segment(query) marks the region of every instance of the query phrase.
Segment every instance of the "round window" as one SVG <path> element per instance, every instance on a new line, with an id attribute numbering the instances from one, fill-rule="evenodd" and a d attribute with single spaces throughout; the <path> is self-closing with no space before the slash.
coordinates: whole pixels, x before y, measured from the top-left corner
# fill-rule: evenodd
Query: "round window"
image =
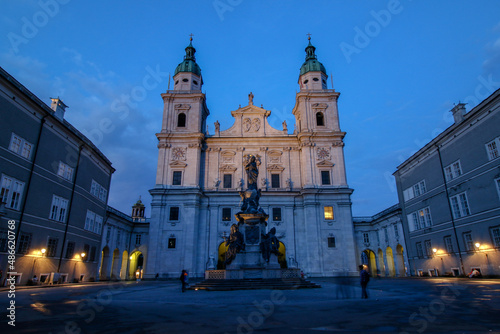
<path id="1" fill-rule="evenodd" d="M 193 83 L 196 85 L 198 85 L 198 82 L 195 80 L 193 80 Z"/>
<path id="2" fill-rule="evenodd" d="M 313 78 L 313 82 L 314 81 L 316 82 L 320 80 L 317 78 Z"/>
<path id="3" fill-rule="evenodd" d="M 188 82 L 188 80 L 189 79 L 185 78 L 181 80 L 184 82 Z"/>
<path id="4" fill-rule="evenodd" d="M 304 84 L 307 84 L 308 82 L 308 80 L 306 80 L 305 79 Z"/>

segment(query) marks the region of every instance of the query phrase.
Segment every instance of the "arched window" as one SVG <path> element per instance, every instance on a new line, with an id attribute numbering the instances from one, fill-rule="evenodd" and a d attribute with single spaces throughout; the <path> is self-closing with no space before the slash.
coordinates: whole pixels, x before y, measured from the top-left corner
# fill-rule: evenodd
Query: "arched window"
<path id="1" fill-rule="evenodd" d="M 182 113 L 181 112 L 178 116 L 178 120 L 177 125 L 179 127 L 185 127 L 186 125 L 186 114 Z"/>
<path id="2" fill-rule="evenodd" d="M 317 126 L 324 126 L 324 117 L 323 113 L 319 112 L 316 113 L 316 118 Z"/>

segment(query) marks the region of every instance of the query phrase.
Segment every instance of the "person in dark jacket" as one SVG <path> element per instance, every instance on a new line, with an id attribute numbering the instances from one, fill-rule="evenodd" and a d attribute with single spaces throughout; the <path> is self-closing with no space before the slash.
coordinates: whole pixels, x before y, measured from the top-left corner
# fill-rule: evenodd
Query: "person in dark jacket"
<path id="1" fill-rule="evenodd" d="M 360 298 L 364 299 L 368 298 L 366 288 L 370 278 L 369 279 L 369 274 L 365 269 L 363 265 L 359 265 L 360 275 L 360 281 L 362 289 L 362 297 Z"/>
<path id="2" fill-rule="evenodd" d="M 182 292 L 185 292 L 186 290 L 188 279 L 188 275 L 186 271 L 187 270 L 182 270 L 180 277 L 181 285 L 182 283 Z"/>

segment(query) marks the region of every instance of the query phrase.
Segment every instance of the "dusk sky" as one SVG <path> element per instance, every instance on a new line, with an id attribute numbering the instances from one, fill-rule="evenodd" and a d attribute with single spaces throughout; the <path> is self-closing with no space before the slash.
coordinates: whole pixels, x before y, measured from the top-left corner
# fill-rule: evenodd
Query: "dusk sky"
<path id="1" fill-rule="evenodd" d="M 142 196 L 149 217 L 151 197 L 148 190 L 154 187 L 158 152 L 155 134 L 161 130 L 163 101 L 160 94 L 168 89 L 168 76 L 182 60 L 192 32 L 197 62 L 201 67 L 210 115 L 207 122 L 210 134 L 214 134 L 214 122 L 218 120 L 223 131 L 234 123 L 229 111 L 248 104 L 248 94 L 253 91 L 255 104 L 272 111 L 269 123 L 279 130 L 284 119 L 291 134 L 296 123 L 292 113 L 300 68 L 305 58 L 306 34 L 310 33 L 318 57 L 333 80 L 334 88 L 341 93 L 339 107 L 341 129 L 346 132 L 345 153 L 348 184 L 353 190 L 353 216 L 370 216 L 398 202 L 393 174 L 397 166 L 453 122 L 450 110 L 456 102 L 466 102 L 468 111 L 500 87 L 500 1 L 294 1 L 226 0 L 182 1 L 73 1 L 69 0 L 13 1 L 1 0 L 0 65 L 43 101 L 50 105 L 50 97 L 60 97 L 68 107 L 65 118 L 94 142 L 111 161 L 116 171 L 112 178 L 108 204 L 130 215 L 132 203 Z M 153 72 L 155 80 L 143 82 Z M 108 130 L 99 127 L 105 123 L 111 124 Z"/>

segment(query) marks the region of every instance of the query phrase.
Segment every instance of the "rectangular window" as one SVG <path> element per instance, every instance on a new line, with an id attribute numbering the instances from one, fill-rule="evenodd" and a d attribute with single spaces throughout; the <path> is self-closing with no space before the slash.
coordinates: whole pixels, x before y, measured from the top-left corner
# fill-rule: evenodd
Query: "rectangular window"
<path id="1" fill-rule="evenodd" d="M 60 161 L 57 175 L 67 180 L 71 180 L 73 175 L 73 168 L 70 167 L 66 164 L 61 161 Z"/>
<path id="2" fill-rule="evenodd" d="M 0 252 L 5 252 L 7 251 L 8 241 L 8 234 L 7 230 L 0 230 Z"/>
<path id="3" fill-rule="evenodd" d="M 18 253 L 22 254 L 26 254 L 29 252 L 31 241 L 31 234 L 21 234 L 19 239 L 18 246 Z"/>
<path id="4" fill-rule="evenodd" d="M 231 208 L 222 208 L 222 221 L 231 221 Z"/>
<path id="5" fill-rule="evenodd" d="M 101 234 L 102 227 L 103 221 L 103 217 L 99 215 L 96 214 L 95 218 L 94 233 L 99 234 Z"/>
<path id="6" fill-rule="evenodd" d="M 493 243 L 494 247 L 500 247 L 500 227 L 495 227 L 490 230 Z"/>
<path id="7" fill-rule="evenodd" d="M 13 133 L 12 134 L 11 141 L 8 149 L 19 155 L 27 159 L 30 159 L 33 146 L 33 145 L 22 138 Z"/>
<path id="8" fill-rule="evenodd" d="M 179 207 L 170 207 L 169 220 L 174 221 L 178 221 L 179 219 Z"/>
<path id="9" fill-rule="evenodd" d="M 101 233 L 103 218 L 102 216 L 98 215 L 92 211 L 88 210 L 87 211 L 87 212 L 84 229 L 91 232 L 98 234 L 102 234 Z"/>
<path id="10" fill-rule="evenodd" d="M 464 193 L 459 194 L 452 197 L 450 199 L 451 204 L 454 218 L 456 219 L 470 215 L 469 205 L 467 199 L 465 191 Z"/>
<path id="11" fill-rule="evenodd" d="M 97 198 L 103 202 L 106 202 L 107 196 L 107 190 L 97 182 L 94 180 L 92 180 L 91 188 L 90 193 Z"/>
<path id="12" fill-rule="evenodd" d="M 0 183 L 1 187 L 0 192 L 0 197 L 3 202 L 6 203 L 6 207 L 15 210 L 19 210 L 24 188 L 24 183 L 6 175 L 2 175 Z"/>
<path id="13" fill-rule="evenodd" d="M 224 174 L 223 177 L 223 188 L 228 189 L 232 188 L 232 174 Z"/>
<path id="14" fill-rule="evenodd" d="M 335 237 L 328 237 L 328 246 L 329 248 L 333 248 L 337 247 L 335 245 Z"/>
<path id="15" fill-rule="evenodd" d="M 451 236 L 446 236 L 445 238 L 444 236 L 444 241 L 447 253 L 451 254 L 452 253 L 454 252 L 453 249 L 452 239 Z"/>
<path id="16" fill-rule="evenodd" d="M 280 174 L 271 174 L 271 188 L 280 188 Z"/>
<path id="17" fill-rule="evenodd" d="M 136 234 L 136 240 L 135 244 L 138 245 L 142 244 L 141 243 L 142 234 L 141 236 L 141 234 Z"/>
<path id="18" fill-rule="evenodd" d="M 472 236 L 470 232 L 468 232 L 463 234 L 464 241 L 466 250 L 469 251 L 473 251 L 474 249 L 474 244 L 472 238 Z"/>
<path id="19" fill-rule="evenodd" d="M 68 242 L 67 244 L 66 255 L 65 257 L 69 259 L 73 257 L 75 248 L 75 242 Z"/>
<path id="20" fill-rule="evenodd" d="M 272 208 L 272 213 L 273 221 L 280 221 L 282 220 L 281 209 L 281 208 L 277 207 L 279 208 L 274 207 L 276 208 Z"/>
<path id="21" fill-rule="evenodd" d="M 459 160 L 444 168 L 446 169 L 445 170 L 445 177 L 447 181 L 449 181 L 458 177 L 462 174 L 460 162 Z"/>
<path id="22" fill-rule="evenodd" d="M 416 244 L 417 256 L 420 258 L 424 257 L 423 256 L 423 251 L 422 244 L 421 242 L 417 242 Z"/>
<path id="23" fill-rule="evenodd" d="M 54 195 L 53 194 L 53 198 L 49 217 L 51 220 L 55 220 L 60 222 L 64 222 L 65 221 L 68 202 L 68 200 L 61 197 Z"/>
<path id="24" fill-rule="evenodd" d="M 172 185 L 181 185 L 182 183 L 182 171 L 173 171 L 173 174 Z"/>
<path id="25" fill-rule="evenodd" d="M 108 227 L 107 230 L 106 235 L 106 239 L 107 243 L 109 243 L 111 235 L 111 227 Z"/>
<path id="26" fill-rule="evenodd" d="M 169 238 L 168 241 L 168 247 L 169 249 L 173 249 L 176 248 L 176 238 Z"/>
<path id="27" fill-rule="evenodd" d="M 88 244 L 84 244 L 83 252 L 84 256 L 82 260 L 83 261 L 87 262 L 89 258 L 90 246 Z"/>
<path id="28" fill-rule="evenodd" d="M 89 260 L 91 261 L 95 261 L 96 257 L 96 247 L 94 246 L 92 246 L 90 252 Z"/>
<path id="29" fill-rule="evenodd" d="M 432 255 L 432 250 L 431 241 L 429 240 L 425 240 L 424 242 L 425 246 L 425 250 L 426 254 L 427 257 L 431 257 Z"/>
<path id="30" fill-rule="evenodd" d="M 363 241 L 365 244 L 369 244 L 370 240 L 369 242 L 369 233 L 363 233 Z"/>
<path id="31" fill-rule="evenodd" d="M 119 245 L 120 245 L 121 241 L 121 231 L 119 228 L 117 231 L 116 244 Z"/>
<path id="32" fill-rule="evenodd" d="M 495 180 L 495 182 L 497 190 L 499 196 L 500 198 L 500 178 L 499 178 Z"/>
<path id="33" fill-rule="evenodd" d="M 408 188 L 403 191 L 404 200 L 407 201 L 416 197 L 420 196 L 426 192 L 426 187 L 424 179 L 411 187 Z"/>
<path id="34" fill-rule="evenodd" d="M 328 171 L 321 171 L 321 175 L 322 185 L 329 185 L 331 184 L 330 177 L 330 172 Z"/>
<path id="35" fill-rule="evenodd" d="M 399 232 L 398 225 L 393 225 L 394 229 L 394 233 L 397 240 L 399 237 Z"/>
<path id="36" fill-rule="evenodd" d="M 46 251 L 47 257 L 54 257 L 56 256 L 58 240 L 57 238 L 50 238 L 48 239 L 47 248 L 47 253 Z"/>
<path id="37" fill-rule="evenodd" d="M 498 139 L 496 139 L 486 144 L 487 153 L 488 155 L 488 159 L 491 160 L 498 158 L 500 156 L 497 143 Z"/>
<path id="38" fill-rule="evenodd" d="M 333 220 L 334 218 L 333 207 L 331 206 L 325 206 L 324 209 L 324 219 L 327 220 Z"/>

